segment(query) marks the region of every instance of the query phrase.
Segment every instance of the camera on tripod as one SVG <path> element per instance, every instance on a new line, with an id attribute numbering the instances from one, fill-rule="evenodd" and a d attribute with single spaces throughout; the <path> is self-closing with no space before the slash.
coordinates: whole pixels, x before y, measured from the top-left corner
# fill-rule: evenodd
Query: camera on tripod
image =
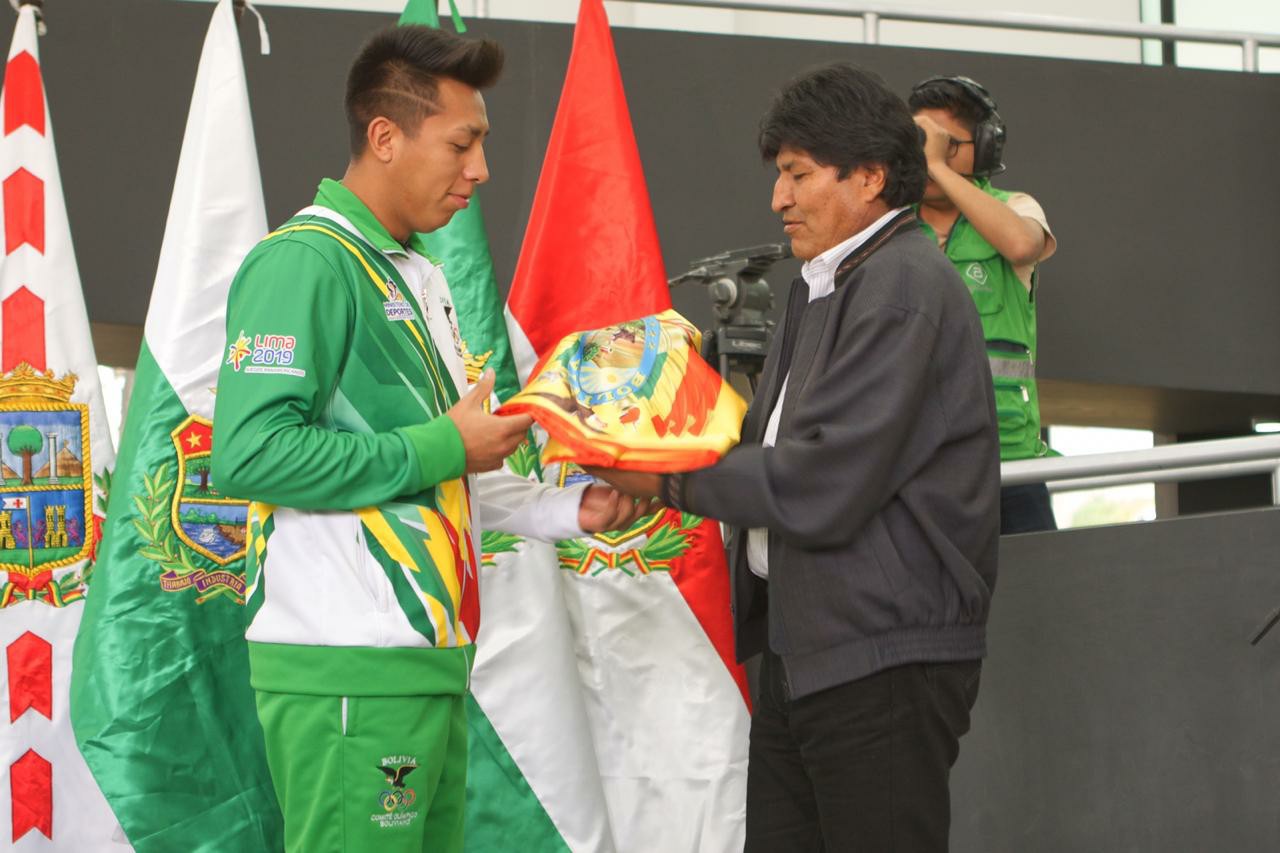
<path id="1" fill-rule="evenodd" d="M 709 363 L 716 364 L 721 375 L 727 380 L 734 371 L 745 375 L 753 391 L 767 352 L 775 324 L 766 317 L 773 304 L 772 291 L 763 276 L 775 262 L 792 256 L 787 244 L 768 244 L 728 251 L 692 262 L 688 271 L 667 281 L 670 287 L 688 283 L 707 285 L 717 326 L 704 334 L 702 354 Z"/>

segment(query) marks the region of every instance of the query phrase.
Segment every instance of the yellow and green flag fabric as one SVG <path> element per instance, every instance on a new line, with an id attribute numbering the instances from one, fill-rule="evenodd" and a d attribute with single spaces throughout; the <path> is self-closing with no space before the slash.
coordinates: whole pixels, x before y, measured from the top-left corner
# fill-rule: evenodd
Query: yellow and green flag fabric
<path id="1" fill-rule="evenodd" d="M 534 372 L 525 388 L 504 404 L 499 413 L 523 413 L 532 416 L 550 435 L 543 450 L 542 464 L 566 463 L 662 473 L 691 470 L 712 465 L 739 441 L 741 426 L 747 403 L 699 355 L 701 335 L 697 328 L 671 308 L 659 313 L 565 336 Z"/>

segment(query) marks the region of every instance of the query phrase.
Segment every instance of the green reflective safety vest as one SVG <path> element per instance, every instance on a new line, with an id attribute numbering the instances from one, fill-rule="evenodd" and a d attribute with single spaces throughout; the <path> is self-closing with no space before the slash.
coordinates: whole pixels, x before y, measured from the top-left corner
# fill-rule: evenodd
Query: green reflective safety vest
<path id="1" fill-rule="evenodd" d="M 964 216 L 959 215 L 943 248 L 971 293 L 981 319 L 994 384 L 1002 460 L 1024 459 L 1047 455 L 1051 451 L 1042 439 L 1035 369 L 1036 352 L 1035 273 L 1030 294 L 1010 263 L 990 244 Z M 991 196 L 1005 203 L 1013 193 L 993 188 L 987 180 L 975 184 Z M 937 233 L 921 217 L 920 226 L 936 243 Z"/>

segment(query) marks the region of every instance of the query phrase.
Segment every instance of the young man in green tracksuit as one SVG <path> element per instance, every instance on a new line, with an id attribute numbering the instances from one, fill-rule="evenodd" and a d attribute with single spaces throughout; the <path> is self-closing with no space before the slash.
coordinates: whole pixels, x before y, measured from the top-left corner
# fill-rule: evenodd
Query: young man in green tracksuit
<path id="1" fill-rule="evenodd" d="M 936 240 L 968 286 L 980 314 L 995 388 L 1002 461 L 1037 457 L 1052 453 L 1043 440 L 1035 375 L 1037 267 L 1057 249 L 1040 203 L 1026 193 L 998 190 L 991 185 L 989 177 L 1004 170 L 1002 158 L 1006 129 L 986 88 L 966 77 L 931 77 L 914 86 L 908 103 L 923 134 L 929 179 L 918 212 L 922 229 Z M 1006 487 L 1001 492 L 1001 533 L 1014 533 L 1056 529 L 1047 489 L 1043 483 Z"/>
<path id="2" fill-rule="evenodd" d="M 626 527 L 651 508 L 600 485 L 557 490 L 498 470 L 532 424 L 527 417 L 496 417 L 485 410 L 494 379 L 486 373 L 470 392 L 449 286 L 439 265 L 426 254 L 419 234 L 444 226 L 489 176 L 482 147 L 489 125 L 480 91 L 497 79 L 503 60 L 498 45 L 410 25 L 382 31 L 365 45 L 349 73 L 346 96 L 352 158 L 342 182 L 324 180 L 313 203 L 265 238 L 246 258 L 231 287 L 227 309 L 227 355 L 219 377 L 213 475 L 223 492 L 250 499 L 247 611 L 251 674 L 289 851 L 411 853 L 461 850 L 467 746 L 464 704 L 479 623 L 478 577 L 480 525 L 551 540 Z"/>

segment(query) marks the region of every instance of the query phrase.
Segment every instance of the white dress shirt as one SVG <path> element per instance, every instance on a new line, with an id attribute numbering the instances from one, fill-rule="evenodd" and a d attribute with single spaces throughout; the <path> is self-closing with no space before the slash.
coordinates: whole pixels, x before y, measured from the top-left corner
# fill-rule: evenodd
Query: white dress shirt
<path id="1" fill-rule="evenodd" d="M 898 208 L 889 211 L 866 228 L 803 264 L 801 274 L 809 289 L 809 303 L 834 293 L 836 270 L 849 255 L 861 246 L 883 226 L 907 208 Z M 768 528 L 753 528 L 748 531 L 747 551 L 749 568 L 756 576 L 768 580 Z M 776 402 L 770 414 L 762 442 L 765 447 L 774 447 L 789 378 L 789 374 L 784 379 Z"/>

